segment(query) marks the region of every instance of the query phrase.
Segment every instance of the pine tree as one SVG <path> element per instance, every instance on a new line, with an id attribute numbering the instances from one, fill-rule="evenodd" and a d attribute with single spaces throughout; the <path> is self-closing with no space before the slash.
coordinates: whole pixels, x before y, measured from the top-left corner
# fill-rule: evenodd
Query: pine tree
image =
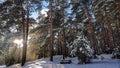
<path id="1" fill-rule="evenodd" d="M 83 28 L 81 32 L 78 32 L 78 33 L 75 40 L 74 39 L 73 43 L 71 47 L 72 47 L 71 55 L 74 55 L 78 57 L 79 63 L 86 63 L 91 62 L 89 60 L 91 56 L 92 58 L 92 56 L 94 52 L 93 51 L 90 47 L 90 43 L 85 35 L 84 36 L 83 30 Z M 84 29 L 84 26 L 83 27 Z"/>

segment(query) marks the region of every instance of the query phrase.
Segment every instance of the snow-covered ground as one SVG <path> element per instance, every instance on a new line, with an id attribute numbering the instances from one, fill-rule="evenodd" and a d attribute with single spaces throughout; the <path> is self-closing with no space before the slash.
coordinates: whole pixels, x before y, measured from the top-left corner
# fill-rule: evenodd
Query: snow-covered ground
<path id="1" fill-rule="evenodd" d="M 6 68 L 120 68 L 120 60 L 116 59 L 111 59 L 111 55 L 107 55 L 103 54 L 104 55 L 100 55 L 104 57 L 104 59 L 103 60 L 99 59 L 92 59 L 92 62 L 89 64 L 77 64 L 78 62 L 77 58 L 66 58 L 69 59 L 73 62 L 70 64 L 61 64 L 59 63 L 62 58 L 62 56 L 54 56 L 54 61 L 52 62 L 49 61 L 49 58 L 44 58 L 46 59 L 43 58 L 35 61 L 24 63 L 26 64 L 22 67 L 18 64 L 8 67 Z M 0 67 L 0 68 L 4 68 L 5 67 Z"/>
<path id="2" fill-rule="evenodd" d="M 0 68 L 6 68 L 6 65 L 1 65 Z"/>

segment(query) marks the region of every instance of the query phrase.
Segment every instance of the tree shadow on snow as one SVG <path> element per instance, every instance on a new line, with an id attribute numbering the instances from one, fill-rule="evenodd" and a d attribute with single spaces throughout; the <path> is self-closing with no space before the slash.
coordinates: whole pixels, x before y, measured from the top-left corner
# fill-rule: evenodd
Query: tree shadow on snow
<path id="1" fill-rule="evenodd" d="M 110 60 L 104 61 L 105 60 L 101 61 L 93 61 L 89 64 L 116 64 L 120 63 L 120 61 L 108 61 Z"/>

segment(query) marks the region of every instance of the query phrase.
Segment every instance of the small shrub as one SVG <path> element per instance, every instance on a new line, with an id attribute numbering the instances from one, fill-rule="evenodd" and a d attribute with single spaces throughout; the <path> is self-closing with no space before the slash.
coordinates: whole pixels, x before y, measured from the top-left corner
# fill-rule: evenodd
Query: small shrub
<path id="1" fill-rule="evenodd" d="M 0 65 L 4 65 L 5 63 L 5 59 L 3 55 L 0 55 Z"/>

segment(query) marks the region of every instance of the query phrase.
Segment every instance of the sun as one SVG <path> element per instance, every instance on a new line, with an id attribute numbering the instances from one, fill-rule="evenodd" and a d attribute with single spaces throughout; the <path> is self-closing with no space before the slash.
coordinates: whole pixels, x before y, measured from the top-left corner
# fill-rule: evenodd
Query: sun
<path id="1" fill-rule="evenodd" d="M 23 39 L 15 39 L 13 42 L 19 46 L 16 47 L 23 47 Z"/>

